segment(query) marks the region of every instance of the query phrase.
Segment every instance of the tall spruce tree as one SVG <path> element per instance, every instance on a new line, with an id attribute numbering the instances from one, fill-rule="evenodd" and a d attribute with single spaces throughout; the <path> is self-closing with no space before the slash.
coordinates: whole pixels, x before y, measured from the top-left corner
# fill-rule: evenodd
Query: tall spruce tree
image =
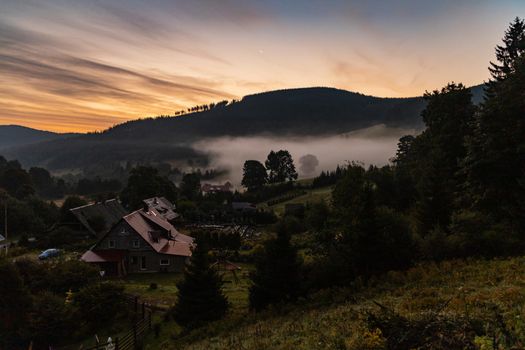
<path id="1" fill-rule="evenodd" d="M 249 296 L 250 308 L 254 310 L 260 310 L 265 308 L 269 305 L 296 300 L 299 294 L 300 288 L 300 262 L 298 257 L 296 248 L 292 246 L 290 239 L 290 235 L 285 231 L 283 226 L 279 226 L 276 238 L 269 240 L 265 243 L 263 253 L 256 259 L 256 271 L 251 275 L 253 284 L 249 292 Z"/>
<path id="2" fill-rule="evenodd" d="M 195 247 L 192 252 L 192 257 L 184 272 L 184 279 L 176 285 L 179 291 L 177 303 L 174 307 L 173 312 L 174 319 L 183 327 L 189 329 L 198 327 L 208 322 L 220 319 L 224 316 L 228 308 L 228 302 L 226 297 L 222 291 L 222 278 L 218 275 L 217 271 L 210 266 L 207 244 L 205 240 L 201 238 L 197 238 Z"/>
<path id="3" fill-rule="evenodd" d="M 461 160 L 466 156 L 465 138 L 472 133 L 472 122 L 476 109 L 472 102 L 472 96 L 469 89 L 461 84 L 450 83 L 439 91 L 425 93 L 424 97 L 428 102 L 427 106 L 421 114 L 427 129 L 410 144 L 416 149 L 407 153 L 415 158 L 414 168 L 411 172 L 416 183 L 417 195 L 417 218 L 419 222 L 420 234 L 424 235 L 435 226 L 439 226 L 446 230 L 452 214 L 457 206 L 457 195 L 465 179 L 459 173 L 461 166 Z M 403 149 L 403 154 L 408 152 Z"/>
<path id="4" fill-rule="evenodd" d="M 493 217 L 496 221 L 504 221 L 521 232 L 525 227 L 525 216 L 522 211 L 525 204 L 525 65 L 525 25 L 523 20 L 517 18 L 510 26 L 503 39 L 503 44 L 495 48 L 499 64 L 492 63 L 490 69 L 492 76 L 481 111 L 475 117 L 473 134 L 467 141 L 468 151 L 464 163 L 464 169 L 466 176 L 466 188 L 469 201 L 473 208 Z"/>
<path id="5" fill-rule="evenodd" d="M 489 84 L 489 86 L 494 87 L 499 82 L 504 80 L 516 70 L 516 64 L 521 56 L 522 57 L 525 52 L 525 22 L 517 16 L 504 34 L 503 45 L 497 45 L 495 51 L 497 62 L 498 63 L 490 62 L 489 70 L 493 79 Z"/>

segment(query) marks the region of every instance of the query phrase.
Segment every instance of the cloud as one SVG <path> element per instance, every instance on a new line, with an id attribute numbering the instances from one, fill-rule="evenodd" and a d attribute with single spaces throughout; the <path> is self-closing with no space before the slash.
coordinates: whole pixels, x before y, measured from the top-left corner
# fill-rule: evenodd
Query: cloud
<path id="1" fill-rule="evenodd" d="M 119 121 L 157 114 L 170 114 L 179 109 L 185 108 L 187 104 L 200 104 L 223 99 L 231 99 L 237 97 L 221 90 L 221 84 L 214 81 L 196 77 L 141 70 L 83 57 L 72 55 L 75 51 L 67 44 L 47 36 L 0 22 L 0 83 L 10 89 L 0 89 L 0 106 L 3 107 L 0 122 L 16 122 L 16 118 L 20 119 L 19 123 L 26 125 L 33 124 L 46 125 L 43 118 L 47 121 L 47 129 L 66 130 L 69 123 L 69 130 L 91 130 L 106 126 L 110 126 Z M 67 110 L 72 114 L 63 114 Z M 27 116 L 31 112 L 31 119 Z"/>

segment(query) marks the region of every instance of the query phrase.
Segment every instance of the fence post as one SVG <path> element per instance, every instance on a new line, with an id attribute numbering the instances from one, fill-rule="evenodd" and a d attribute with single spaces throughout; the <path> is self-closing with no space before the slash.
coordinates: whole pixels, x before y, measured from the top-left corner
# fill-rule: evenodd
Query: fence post
<path id="1" fill-rule="evenodd" d="M 146 318 L 145 317 L 145 302 L 142 302 L 142 319 Z"/>
<path id="2" fill-rule="evenodd" d="M 119 350 L 119 339 L 120 338 L 116 337 L 115 342 L 115 350 Z"/>
<path id="3" fill-rule="evenodd" d="M 137 347 L 137 335 L 136 322 L 133 327 L 133 349 L 136 349 Z"/>

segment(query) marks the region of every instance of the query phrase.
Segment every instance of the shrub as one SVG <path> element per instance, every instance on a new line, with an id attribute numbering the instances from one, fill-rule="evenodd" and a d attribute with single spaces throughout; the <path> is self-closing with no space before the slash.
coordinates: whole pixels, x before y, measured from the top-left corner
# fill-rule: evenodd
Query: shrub
<path id="1" fill-rule="evenodd" d="M 49 280 L 50 290 L 56 293 L 63 294 L 70 290 L 77 291 L 86 286 L 96 281 L 100 278 L 97 268 L 84 262 L 75 260 L 62 260 L 50 268 L 49 275 Z"/>
<path id="2" fill-rule="evenodd" d="M 34 296 L 33 307 L 29 315 L 29 323 L 27 327 L 30 337 L 34 342 L 34 349 L 48 349 L 50 345 L 55 345 L 68 339 L 73 330 L 74 324 L 71 319 L 71 309 L 64 304 L 64 299 L 48 292 L 44 292 Z"/>
<path id="3" fill-rule="evenodd" d="M 84 320 L 88 328 L 93 329 L 107 324 L 126 314 L 128 309 L 126 304 L 123 287 L 112 283 L 105 282 L 103 283 L 93 284 L 83 288 L 73 295 L 73 305 L 77 308 L 78 320 Z"/>

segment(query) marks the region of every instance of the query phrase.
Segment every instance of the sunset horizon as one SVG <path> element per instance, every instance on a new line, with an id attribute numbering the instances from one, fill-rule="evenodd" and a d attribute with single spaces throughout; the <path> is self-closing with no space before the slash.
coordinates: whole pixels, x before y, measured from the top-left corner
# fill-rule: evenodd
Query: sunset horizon
<path id="1" fill-rule="evenodd" d="M 264 3 L 230 0 L 220 6 L 205 0 L 186 2 L 154 1 L 150 6 L 142 1 L 84 1 L 73 3 L 59 0 L 41 1 L 3 1 L 0 17 L 0 57 L 0 124 L 13 124 L 59 132 L 78 132 L 99 131 L 128 120 L 174 113 L 198 105 L 241 98 L 246 95 L 281 89 L 326 86 L 379 97 L 414 97 L 441 87 L 452 81 L 461 82 L 467 86 L 479 85 L 488 80 L 487 62 L 494 59 L 493 49 L 508 23 L 525 10 L 525 5 L 519 1 L 508 0 L 504 8 L 492 2 L 445 2 L 415 1 L 351 3 L 335 0 L 324 5 L 314 1 L 283 4 L 274 0 Z"/>

